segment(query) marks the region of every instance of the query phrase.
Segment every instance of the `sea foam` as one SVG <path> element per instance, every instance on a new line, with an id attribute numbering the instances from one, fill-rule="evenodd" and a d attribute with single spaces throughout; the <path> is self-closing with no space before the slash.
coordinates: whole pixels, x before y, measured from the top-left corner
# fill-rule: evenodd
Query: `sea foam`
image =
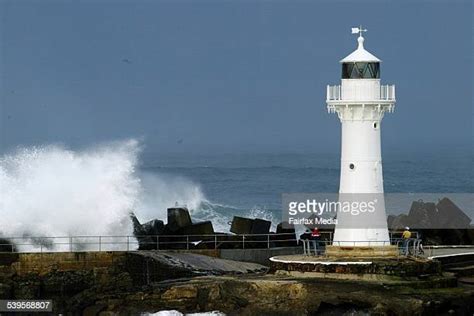
<path id="1" fill-rule="evenodd" d="M 81 150 L 73 150 L 57 145 L 52 145 L 19 149 L 13 153 L 0 157 L 0 233 L 5 237 L 16 237 L 86 236 L 113 235 L 118 236 L 133 235 L 129 214 L 132 210 L 142 222 L 155 218 L 166 220 L 166 208 L 178 203 L 187 205 L 191 211 L 196 210 L 205 198 L 198 185 L 187 179 L 177 176 L 142 173 L 138 168 L 138 159 L 140 151 L 140 144 L 136 139 L 104 144 Z M 39 243 L 49 244 L 43 240 Z M 36 239 L 29 239 L 34 243 Z"/>

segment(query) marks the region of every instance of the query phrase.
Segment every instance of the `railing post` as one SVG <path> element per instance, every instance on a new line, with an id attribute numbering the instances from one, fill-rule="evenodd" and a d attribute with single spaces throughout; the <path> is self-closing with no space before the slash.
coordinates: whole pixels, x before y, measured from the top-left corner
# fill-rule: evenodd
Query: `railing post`
<path id="1" fill-rule="evenodd" d="M 99 253 L 101 250 L 101 238 L 102 236 L 97 237 L 99 238 Z"/>
<path id="2" fill-rule="evenodd" d="M 189 235 L 187 235 L 186 238 L 186 249 L 189 250 Z"/>
<path id="3" fill-rule="evenodd" d="M 215 248 L 213 249 L 217 249 L 217 235 L 215 235 L 214 238 L 214 246 Z"/>
<path id="4" fill-rule="evenodd" d="M 158 234 L 156 238 L 158 239 L 156 239 L 157 241 L 157 250 L 159 250 L 160 249 L 159 244 L 159 236 Z"/>
<path id="5" fill-rule="evenodd" d="M 245 249 L 245 235 L 242 235 L 242 249 Z"/>
<path id="6" fill-rule="evenodd" d="M 270 236 L 271 235 L 267 234 L 267 249 L 271 248 L 270 247 Z"/>
<path id="7" fill-rule="evenodd" d="M 69 251 L 72 252 L 72 237 L 69 237 Z"/>
<path id="8" fill-rule="evenodd" d="M 129 243 L 130 239 L 130 236 L 127 236 L 127 251 L 129 251 L 129 245 L 130 241 Z"/>

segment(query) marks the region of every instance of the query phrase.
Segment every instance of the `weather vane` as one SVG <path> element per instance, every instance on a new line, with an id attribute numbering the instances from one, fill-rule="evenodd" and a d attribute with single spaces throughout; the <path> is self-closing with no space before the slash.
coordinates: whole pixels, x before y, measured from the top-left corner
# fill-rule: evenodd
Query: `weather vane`
<path id="1" fill-rule="evenodd" d="M 367 29 L 363 29 L 362 26 L 358 26 L 360 27 L 351 28 L 352 32 L 352 34 L 356 34 L 359 33 L 359 36 L 362 37 L 362 32 L 367 32 Z"/>

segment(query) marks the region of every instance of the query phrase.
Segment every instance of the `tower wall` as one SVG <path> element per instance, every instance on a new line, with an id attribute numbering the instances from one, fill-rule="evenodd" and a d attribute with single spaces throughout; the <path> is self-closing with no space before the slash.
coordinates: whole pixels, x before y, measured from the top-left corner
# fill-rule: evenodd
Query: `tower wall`
<path id="1" fill-rule="evenodd" d="M 380 123 L 376 120 L 357 120 L 353 121 L 349 120 L 342 120 L 341 166 L 340 187 L 340 193 L 383 193 L 383 183 L 381 154 L 380 131 Z"/>
<path id="2" fill-rule="evenodd" d="M 381 122 L 385 112 L 392 112 L 395 104 L 395 87 L 391 85 L 382 86 L 380 82 L 380 60 L 365 49 L 362 34 L 365 30 L 361 28 L 352 28 L 352 34 L 359 33 L 357 49 L 342 60 L 342 78 L 340 86 L 327 86 L 327 108 L 330 113 L 337 113 L 342 125 L 340 185 L 339 196 L 340 205 L 358 205 L 359 209 L 353 212 L 353 207 L 349 207 L 349 213 L 341 208 L 337 214 L 337 222 L 333 242 L 334 246 L 389 246 L 390 242 L 385 209 L 381 152 Z M 373 202 L 371 210 L 362 213 L 361 208 L 362 203 L 367 204 Z"/>
<path id="3" fill-rule="evenodd" d="M 338 224 L 336 228 L 333 241 L 333 245 L 350 246 L 386 246 L 390 244 L 383 193 L 383 177 L 381 151 L 381 122 L 385 113 L 393 110 L 393 101 L 381 100 L 381 90 L 380 79 L 342 79 L 339 99 L 329 106 L 332 112 L 336 112 L 341 122 L 341 143 L 340 202 L 356 202 L 377 200 L 375 212 L 363 216 L 340 212 L 337 216 Z"/>

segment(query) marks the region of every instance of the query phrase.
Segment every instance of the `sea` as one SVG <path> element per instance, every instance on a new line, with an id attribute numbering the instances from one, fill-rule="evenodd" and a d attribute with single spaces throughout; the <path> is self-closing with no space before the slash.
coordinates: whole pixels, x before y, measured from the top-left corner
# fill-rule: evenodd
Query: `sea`
<path id="1" fill-rule="evenodd" d="M 145 173 L 150 173 L 162 178 L 168 178 L 171 182 L 177 177 L 189 181 L 183 186 L 190 185 L 199 188 L 199 194 L 190 196 L 190 200 L 186 200 L 186 194 L 182 195 L 185 200 L 175 201 L 179 204 L 190 204 L 196 217 L 203 220 L 211 220 L 217 223 L 219 229 L 228 231 L 228 223 L 234 215 L 261 218 L 271 220 L 274 226 L 281 220 L 282 200 L 282 193 L 338 193 L 340 172 L 340 162 L 339 153 L 326 154 L 310 153 L 244 153 L 242 154 L 187 154 L 143 155 L 140 169 Z M 400 193 L 413 194 L 413 199 L 418 200 L 416 193 L 432 193 L 433 197 L 459 193 L 464 194 L 474 192 L 473 159 L 471 152 L 451 151 L 431 154 L 421 152 L 393 153 L 384 155 L 383 165 L 384 189 L 386 193 Z M 199 197 L 199 201 L 191 200 Z"/>
<path id="2" fill-rule="evenodd" d="M 3 236 L 48 236 L 130 236 L 133 232 L 129 215 L 132 211 L 142 223 L 155 219 L 167 220 L 167 208 L 177 205 L 185 205 L 190 211 L 193 221 L 211 220 L 216 232 L 228 232 L 233 216 L 267 219 L 272 222 L 272 231 L 282 219 L 282 193 L 337 193 L 339 188 L 340 166 L 339 152 L 325 153 L 294 152 L 246 153 L 164 153 L 147 151 L 139 140 L 129 139 L 77 148 L 53 144 L 17 148 L 0 156 L 0 231 Z M 398 212 L 408 212 L 411 200 L 435 201 L 449 195 L 461 195 L 467 198 L 458 205 L 474 218 L 473 156 L 470 150 L 409 151 L 383 152 L 383 172 L 385 193 L 403 193 L 407 203 L 398 207 Z M 432 193 L 426 197 L 420 197 L 420 193 Z"/>

